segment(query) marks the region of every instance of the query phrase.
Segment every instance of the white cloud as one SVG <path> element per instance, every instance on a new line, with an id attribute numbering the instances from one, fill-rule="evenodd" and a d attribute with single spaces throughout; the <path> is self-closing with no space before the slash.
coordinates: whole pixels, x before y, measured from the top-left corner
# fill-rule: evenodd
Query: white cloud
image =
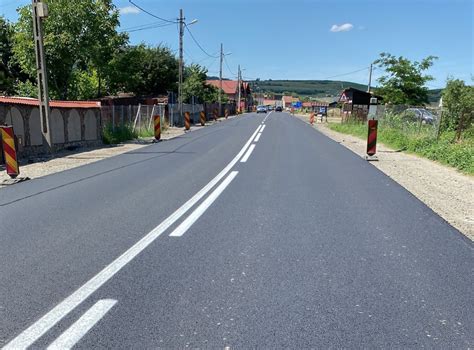
<path id="1" fill-rule="evenodd" d="M 355 27 L 350 23 L 344 23 L 346 24 L 338 25 L 334 24 L 331 28 L 330 31 L 333 32 L 340 32 L 349 31 L 353 29 Z"/>
<path id="2" fill-rule="evenodd" d="M 124 15 L 129 14 L 136 14 L 140 13 L 140 10 L 137 8 L 133 6 L 127 6 L 119 9 L 120 14 Z"/>

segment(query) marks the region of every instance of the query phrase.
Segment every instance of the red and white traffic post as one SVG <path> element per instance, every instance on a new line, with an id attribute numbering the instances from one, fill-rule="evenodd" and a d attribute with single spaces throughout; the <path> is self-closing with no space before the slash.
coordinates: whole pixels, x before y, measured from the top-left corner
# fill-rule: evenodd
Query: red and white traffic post
<path id="1" fill-rule="evenodd" d="M 368 115 L 368 127 L 367 148 L 365 160 L 370 161 L 374 161 L 378 160 L 376 153 L 377 134 L 378 124 L 378 120 L 376 119 L 377 115 L 377 98 L 371 98 L 370 103 Z"/>

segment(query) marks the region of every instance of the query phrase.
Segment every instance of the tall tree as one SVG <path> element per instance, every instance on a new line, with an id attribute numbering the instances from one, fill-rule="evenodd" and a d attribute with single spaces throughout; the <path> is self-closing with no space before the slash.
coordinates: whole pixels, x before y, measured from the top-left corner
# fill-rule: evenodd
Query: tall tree
<path id="1" fill-rule="evenodd" d="M 111 62 L 110 70 L 111 86 L 113 90 L 124 92 L 131 92 L 140 95 L 164 94 L 170 91 L 176 91 L 177 87 L 176 83 L 178 75 L 178 61 L 169 48 L 163 46 L 151 47 L 142 44 L 135 46 L 129 46 L 122 49 Z"/>
<path id="2" fill-rule="evenodd" d="M 64 99 L 73 98 L 80 98 L 80 83 L 96 79 L 100 82 L 107 72 L 108 64 L 112 58 L 115 51 L 126 43 L 127 35 L 117 33 L 116 29 L 119 24 L 119 14 L 111 0 L 47 0 L 49 11 L 49 16 L 44 22 L 44 40 L 46 60 L 48 68 L 48 80 L 52 97 Z M 15 61 L 20 65 L 21 69 L 35 81 L 35 59 L 33 41 L 31 6 L 24 6 L 19 9 L 19 21 L 15 24 L 14 45 L 13 49 Z M 83 72 L 90 75 L 85 77 Z M 98 83 L 98 89 L 102 85 Z"/>
<path id="3" fill-rule="evenodd" d="M 402 57 L 396 57 L 388 53 L 381 53 L 379 59 L 374 62 L 378 67 L 384 69 L 387 74 L 377 79 L 380 86 L 376 91 L 377 94 L 381 95 L 386 103 L 394 104 L 413 105 L 422 105 L 428 102 L 428 88 L 425 87 L 426 82 L 433 80 L 433 77 L 424 73 L 427 70 L 432 66 L 437 57 L 433 56 L 429 56 L 418 62 L 412 62 L 406 58 Z"/>
<path id="4" fill-rule="evenodd" d="M 13 56 L 13 25 L 4 18 L 5 17 L 0 16 L 0 93 L 10 94 L 14 92 L 14 85 L 16 80 L 21 79 L 26 79 L 26 77 L 21 74 L 21 70 L 19 66 L 13 62 L 12 58 Z"/>
<path id="5" fill-rule="evenodd" d="M 210 85 L 206 84 L 206 80 L 208 71 L 206 68 L 201 66 L 197 64 L 192 64 L 185 68 L 184 80 L 183 87 L 183 101 L 190 103 L 191 101 L 191 97 L 194 96 L 202 103 L 205 102 L 210 103 L 218 101 L 218 88 Z M 223 92 L 222 97 L 224 98 L 223 103 L 227 102 L 227 96 Z"/>

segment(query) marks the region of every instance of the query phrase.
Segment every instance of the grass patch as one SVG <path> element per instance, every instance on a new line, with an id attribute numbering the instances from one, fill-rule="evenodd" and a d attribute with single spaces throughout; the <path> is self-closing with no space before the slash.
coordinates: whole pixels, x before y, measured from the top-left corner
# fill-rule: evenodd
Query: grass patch
<path id="1" fill-rule="evenodd" d="M 469 130 L 464 133 L 462 141 L 457 143 L 453 141 L 455 136 L 453 132 L 444 132 L 438 140 L 432 131 L 432 127 L 420 128 L 416 125 L 402 129 L 385 124 L 379 121 L 378 137 L 378 141 L 392 148 L 401 149 L 456 168 L 467 174 L 474 175 L 474 129 Z M 355 136 L 365 140 L 367 137 L 367 125 L 364 123 L 344 123 L 342 124 L 330 123 L 329 128 L 335 131 Z"/>
<path id="2" fill-rule="evenodd" d="M 137 132 L 133 131 L 133 127 L 131 125 L 115 126 L 115 128 L 112 127 L 112 124 L 108 124 L 103 128 L 102 137 L 104 144 L 116 144 L 137 138 L 138 136 Z"/>

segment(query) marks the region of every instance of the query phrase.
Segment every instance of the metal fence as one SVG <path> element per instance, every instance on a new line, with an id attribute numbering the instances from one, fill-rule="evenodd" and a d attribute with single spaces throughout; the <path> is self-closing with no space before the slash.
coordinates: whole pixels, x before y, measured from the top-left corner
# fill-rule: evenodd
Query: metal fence
<path id="1" fill-rule="evenodd" d="M 379 121 L 379 126 L 400 130 L 404 135 L 412 135 L 437 136 L 439 133 L 440 123 L 442 115 L 442 110 L 438 107 L 412 106 L 401 105 L 378 105 L 375 118 Z M 347 111 L 341 110 L 340 114 L 342 123 L 361 122 L 365 122 L 368 118 L 368 107 L 366 108 L 354 108 L 351 112 Z"/>
<path id="2" fill-rule="evenodd" d="M 134 130 L 147 130 L 153 128 L 153 115 L 160 115 L 162 124 L 165 122 L 166 110 L 166 105 L 162 104 L 150 105 L 140 105 L 124 105 L 102 106 L 101 109 L 101 121 L 103 126 L 111 125 L 114 130 L 115 127 L 128 125 L 133 127 Z"/>
<path id="3" fill-rule="evenodd" d="M 219 114 L 219 104 L 214 103 L 212 104 L 183 104 L 183 110 L 180 114 L 178 104 L 132 105 L 123 105 L 101 106 L 101 120 L 102 126 L 110 126 L 113 128 L 120 126 L 129 125 L 135 130 L 150 130 L 153 126 L 153 115 L 160 115 L 162 125 L 181 127 L 184 126 L 184 113 L 189 111 L 192 125 L 200 123 L 200 112 L 205 111 L 208 120 L 212 120 L 215 113 Z M 235 104 L 222 104 L 220 116 L 224 116 L 227 110 L 228 115 L 232 115 L 236 113 L 236 109 Z"/>

